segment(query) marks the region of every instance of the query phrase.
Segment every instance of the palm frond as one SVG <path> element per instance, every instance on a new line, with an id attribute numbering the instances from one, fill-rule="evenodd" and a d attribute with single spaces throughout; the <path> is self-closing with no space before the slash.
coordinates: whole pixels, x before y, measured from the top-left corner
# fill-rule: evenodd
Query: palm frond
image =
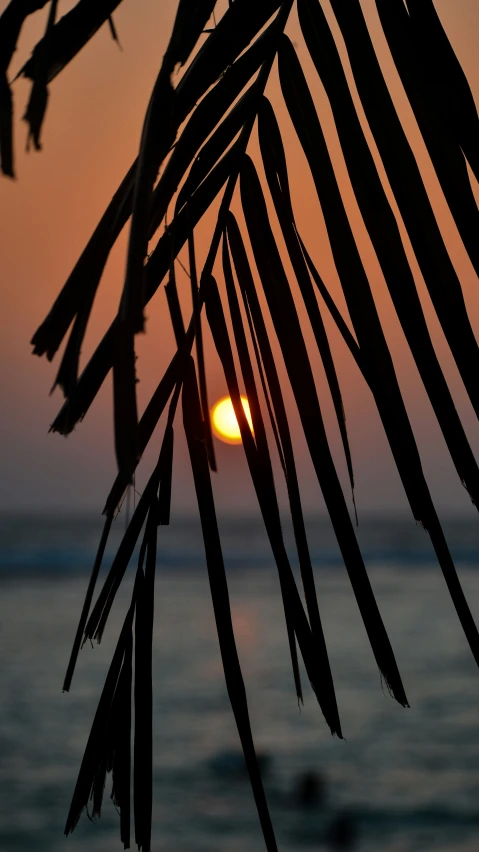
<path id="1" fill-rule="evenodd" d="M 453 54 L 444 33 L 441 38 L 441 27 L 431 3 L 410 4 L 411 16 L 403 4 L 394 2 L 386 5 L 379 2 L 378 7 L 390 48 L 447 202 L 475 270 L 479 274 L 479 255 L 476 237 L 479 220 L 479 214 L 470 183 L 460 139 L 464 138 L 466 150 L 473 152 L 471 159 L 477 169 L 477 155 L 475 151 L 479 137 L 479 123 L 469 107 L 470 90 L 459 80 L 455 80 Z M 460 117 L 464 112 L 469 118 L 466 127 Z M 456 101 L 462 105 L 458 111 L 452 103 Z M 454 119 L 457 114 L 459 120 L 457 126 Z"/>
<path id="2" fill-rule="evenodd" d="M 90 40 L 104 23 L 108 21 L 112 13 L 120 5 L 121 0 L 99 0 L 95 4 L 86 0 L 80 0 L 70 11 L 60 18 L 36 45 L 29 60 L 25 63 L 17 76 L 21 75 L 34 82 L 42 76 L 48 84 L 58 75 Z M 35 2 L 36 9 L 47 4 Z"/>
<path id="3" fill-rule="evenodd" d="M 289 111 L 308 160 L 323 210 L 334 258 L 366 368 L 370 386 L 414 517 L 428 530 L 457 612 L 476 661 L 479 665 L 479 635 L 465 598 L 436 513 L 423 472 L 416 444 L 369 284 L 342 201 L 318 118 L 304 76 L 292 45 L 285 35 L 279 53 L 279 70 L 282 89 Z"/>
<path id="4" fill-rule="evenodd" d="M 434 307 L 477 416 L 479 412 L 478 386 L 475 379 L 479 358 L 478 347 L 469 321 L 459 280 L 446 248 L 413 153 L 399 119 L 375 54 L 371 39 L 358 0 L 352 0 L 346 11 L 344 4 L 333 0 L 332 5 L 345 42 L 353 73 L 367 119 L 377 145 L 384 166 Z"/>
<path id="5" fill-rule="evenodd" d="M 22 27 L 27 17 L 45 6 L 49 0 L 10 0 L 0 17 L 0 164 L 3 174 L 14 178 L 13 131 L 13 105 L 12 94 L 7 75 L 10 63 L 16 48 Z"/>
<path id="6" fill-rule="evenodd" d="M 399 319 L 460 478 L 476 504 L 479 493 L 479 472 L 433 347 L 419 298 L 394 215 L 385 193 L 357 116 L 333 38 L 319 4 L 310 0 L 298 0 L 299 17 L 306 43 L 330 100 L 348 170 L 359 205 Z"/>
<path id="7" fill-rule="evenodd" d="M 241 741 L 267 849 L 277 850 L 276 842 L 265 797 L 251 732 L 245 689 L 236 648 L 230 610 L 229 596 L 215 511 L 206 451 L 203 439 L 202 419 L 193 361 L 189 359 L 183 389 L 183 418 L 195 485 L 203 534 L 211 593 L 226 684 Z"/>
<path id="8" fill-rule="evenodd" d="M 287 600 L 294 600 L 298 616 L 293 615 L 295 630 L 310 681 L 331 731 L 341 737 L 341 729 L 333 682 L 321 622 L 303 516 L 292 445 L 284 402 L 271 348 L 240 232 L 234 217 L 231 213 L 228 219 L 228 236 L 248 318 L 258 366 L 262 380 L 269 412 L 286 480 L 296 543 L 310 624 L 312 638 L 288 566 L 283 573 L 283 583 L 288 595 Z M 240 319 L 239 307 L 230 268 L 226 242 L 224 242 L 224 264 L 226 285 L 237 345 L 239 353 L 259 451 L 266 457 L 267 449 L 266 437 L 260 413 L 260 406 L 247 350 L 247 344 Z"/>
<path id="9" fill-rule="evenodd" d="M 392 650 L 370 585 L 329 447 L 310 364 L 294 302 L 269 222 L 260 183 L 251 160 L 245 158 L 241 176 L 242 202 L 249 234 L 256 262 L 295 397 L 309 451 L 352 584 L 378 666 L 394 696 L 401 704 L 406 705 L 407 701 Z"/>
<path id="10" fill-rule="evenodd" d="M 118 472 L 104 506 L 105 521 L 63 686 L 69 690 L 82 641 L 101 638 L 118 590 L 139 547 L 133 593 L 88 739 L 66 826 L 70 834 L 85 807 L 100 815 L 108 773 L 112 773 L 112 798 L 120 811 L 120 839 L 129 848 L 131 809 L 138 848 L 150 850 L 152 826 L 152 645 L 158 526 L 170 522 L 175 420 L 180 399 L 205 548 L 206 562 L 226 683 L 267 848 L 277 849 L 257 762 L 231 617 L 227 582 L 210 475 L 216 466 L 209 414 L 203 308 L 232 400 L 253 485 L 278 571 L 296 695 L 303 700 L 299 655 L 331 733 L 343 736 L 320 612 L 296 466 L 295 437 L 285 399 L 285 378 L 274 355 L 280 351 L 306 443 L 379 671 L 399 704 L 409 705 L 393 652 L 368 576 L 326 430 L 301 312 L 304 307 L 331 398 L 354 502 L 353 465 L 336 357 L 324 313 L 324 306 L 375 403 L 413 516 L 428 531 L 452 600 L 475 659 L 479 665 L 479 634 L 459 581 L 429 489 L 387 339 L 326 143 L 324 120 L 317 110 L 305 71 L 285 30 L 292 7 L 297 6 L 301 35 L 328 99 L 354 195 L 406 340 L 461 483 L 479 508 L 479 470 L 431 337 L 396 215 L 360 121 L 339 48 L 319 0 L 235 0 L 222 7 L 213 0 L 179 0 L 172 35 L 160 66 L 145 115 L 138 152 L 51 309 L 33 336 L 34 353 L 52 360 L 65 342 L 56 380 L 66 398 L 50 429 L 67 436 L 88 412 L 109 373 L 113 372 L 115 444 Z M 434 309 L 475 412 L 479 416 L 478 349 L 460 283 L 427 193 L 426 187 L 377 58 L 359 0 L 330 0 L 345 45 L 357 92 Z M 479 121 L 471 90 L 431 0 L 376 0 L 379 20 L 457 229 L 478 274 L 478 211 L 466 164 L 479 180 Z M 19 73 L 33 82 L 25 117 L 37 149 L 54 80 L 105 23 L 118 41 L 112 17 L 121 0 L 81 0 L 59 19 L 56 0 L 51 0 L 44 34 Z M 349 320 L 341 312 L 321 260 L 300 230 L 296 187 L 290 178 L 280 110 L 264 92 L 277 64 L 282 97 L 308 165 L 323 217 Z M 139 413 L 136 395 L 136 346 L 148 306 L 163 282 L 176 345 L 145 409 Z M 48 4 L 43 0 L 11 0 L 0 17 L 0 155 L 3 174 L 14 175 L 12 91 L 7 75 L 25 18 Z M 81 351 L 109 255 L 127 224 L 126 270 L 118 313 L 81 372 Z M 160 452 L 95 602 L 95 589 L 114 517 L 164 414 Z M 284 478 L 302 581 L 300 594 L 284 542 L 269 434 Z M 185 301 L 175 267 L 185 246 L 188 253 L 189 292 Z M 197 252 L 197 227 L 214 221 L 203 253 Z M 242 376 L 254 424 L 251 432 L 240 400 Z M 132 765 L 132 688 L 135 706 L 133 772 Z M 249 143 L 257 125 L 259 149 Z M 191 314 L 184 322 L 184 305 L 191 302 Z"/>
<path id="11" fill-rule="evenodd" d="M 351 455 L 346 427 L 346 419 L 337 375 L 323 321 L 314 292 L 296 231 L 293 211 L 291 201 L 286 163 L 280 131 L 270 104 L 265 98 L 259 115 L 258 128 L 262 158 L 268 185 L 300 290 L 306 307 L 328 382 L 340 431 L 354 500 L 354 479 Z"/>

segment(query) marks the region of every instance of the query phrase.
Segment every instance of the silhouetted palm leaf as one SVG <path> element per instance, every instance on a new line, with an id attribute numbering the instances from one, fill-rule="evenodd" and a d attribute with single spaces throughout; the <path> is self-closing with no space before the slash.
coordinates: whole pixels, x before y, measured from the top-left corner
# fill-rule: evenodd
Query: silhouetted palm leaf
<path id="1" fill-rule="evenodd" d="M 353 467 L 338 375 L 322 314 L 325 305 L 374 398 L 413 516 L 427 529 L 472 652 L 479 664 L 479 635 L 462 590 L 429 490 L 371 287 L 356 244 L 310 88 L 294 47 L 283 32 L 295 0 L 236 0 L 216 9 L 214 0 L 179 0 L 173 33 L 160 67 L 144 121 L 139 151 L 52 308 L 32 339 L 35 353 L 51 360 L 67 339 L 56 381 L 67 397 L 51 428 L 66 436 L 86 414 L 109 373 L 113 371 L 115 438 L 118 473 L 104 507 L 106 519 L 63 687 L 69 690 L 79 649 L 85 638 L 100 640 L 115 596 L 139 543 L 140 552 L 132 598 L 88 740 L 66 828 L 68 834 L 89 802 L 99 815 L 108 772 L 113 774 L 112 798 L 120 810 L 120 836 L 126 848 L 130 841 L 131 713 L 133 674 L 135 710 L 133 791 L 136 845 L 150 850 L 152 799 L 152 700 L 151 663 L 157 526 L 169 522 L 173 463 L 173 428 L 180 396 L 202 527 L 209 579 L 227 686 L 268 850 L 276 847 L 250 731 L 245 691 L 237 655 L 210 474 L 216 468 L 208 408 L 207 369 L 202 340 L 203 307 L 226 378 L 259 506 L 277 565 L 297 696 L 302 697 L 297 647 L 331 733 L 343 736 L 317 599 L 281 373 L 275 362 L 274 347 L 279 345 L 310 454 L 379 670 L 397 701 L 407 707 L 405 691 L 367 573 L 328 442 L 310 358 L 295 299 L 300 292 L 331 394 L 352 490 Z M 354 194 L 408 344 L 461 482 L 479 507 L 479 471 L 434 348 L 396 218 L 359 119 L 336 42 L 319 0 L 296 0 L 304 41 L 328 97 Z M 479 121 L 471 90 L 430 0 L 375 0 L 382 27 L 457 228 L 474 267 L 479 272 L 478 213 L 465 161 L 479 180 Z M 438 318 L 475 411 L 479 415 L 478 348 L 466 310 L 461 285 L 444 242 L 415 159 L 380 68 L 359 1 L 330 0 L 345 43 L 358 94 Z M 38 148 L 51 84 L 104 23 L 118 39 L 111 16 L 121 0 L 81 0 L 57 21 L 57 1 L 51 0 L 44 35 L 19 73 L 33 81 L 26 117 L 34 144 Z M 281 90 L 316 189 L 353 330 L 341 313 L 312 249 L 302 238 L 295 213 L 280 125 L 264 90 L 277 60 Z M 136 334 L 144 329 L 144 310 L 163 282 L 176 344 L 168 365 L 143 413 L 138 417 L 136 394 Z M 130 217 L 126 272 L 118 314 L 79 376 L 81 349 L 108 257 Z M 7 74 L 24 19 L 47 4 L 45 0 L 11 0 L 0 18 L 0 148 L 2 172 L 13 177 L 13 110 Z M 167 406 L 160 453 L 92 609 L 94 592 L 112 523 L 136 469 Z M 263 411 L 267 411 L 286 486 L 304 590 L 305 609 L 286 552 Z M 194 230 L 221 195 L 205 263 L 198 270 Z M 184 324 L 175 263 L 187 245 L 192 313 Z M 266 180 L 259 177 L 248 147 L 257 118 L 261 158 Z M 236 353 L 252 413 L 252 434 L 241 403 Z M 243 234 L 231 209 L 241 208 L 247 228 Z M 269 191 L 279 230 L 268 216 Z M 288 279 L 285 260 L 291 261 L 295 284 Z M 260 282 L 266 302 L 258 298 Z M 191 354 L 196 344 L 196 368 Z"/>
<path id="2" fill-rule="evenodd" d="M 466 78 L 443 29 L 431 0 L 407 1 L 408 15 L 403 5 L 401 14 L 400 4 L 394 0 L 388 4 L 380 0 L 375 1 L 397 67 L 434 163 L 439 178 L 442 182 L 441 171 L 452 166 L 455 170 L 454 178 L 461 184 L 462 193 L 455 208 L 466 231 L 470 236 L 470 231 L 461 211 L 460 202 L 464 203 L 466 211 L 472 216 L 471 226 L 477 219 L 477 210 L 470 202 L 470 187 L 463 181 L 466 175 L 463 164 L 457 155 L 462 149 L 477 179 L 479 172 L 478 152 L 479 134 L 479 122 L 476 107 Z M 448 145 L 443 153 L 453 161 L 447 164 L 443 157 L 436 160 L 429 147 L 447 143 L 449 135 L 455 146 Z M 454 192 L 454 186 L 448 181 L 442 185 L 453 211 L 448 191 Z M 473 249 L 473 255 L 477 258 L 477 250 L 468 239 L 466 245 Z"/>
<path id="3" fill-rule="evenodd" d="M 291 203 L 286 163 L 280 132 L 272 108 L 265 98 L 258 119 L 258 130 L 264 168 L 269 187 L 293 267 L 308 313 L 328 381 L 342 439 L 352 491 L 354 496 L 354 478 L 350 451 L 346 428 L 346 422 L 339 384 L 324 325 L 295 228 L 294 214 Z"/>
<path id="4" fill-rule="evenodd" d="M 0 163 L 2 171 L 6 176 L 14 177 L 13 154 L 13 116 L 12 95 L 7 76 L 10 63 L 16 48 L 21 29 L 27 17 L 45 6 L 50 0 L 11 0 L 0 17 Z"/>
<path id="5" fill-rule="evenodd" d="M 312 636 L 309 631 L 288 565 L 283 573 L 283 584 L 288 594 L 285 603 L 285 610 L 294 601 L 297 614 L 291 616 L 309 678 L 332 733 L 342 736 L 333 683 L 321 623 L 303 518 L 291 439 L 280 385 L 264 322 L 240 233 L 234 218 L 231 213 L 228 219 L 228 236 L 231 242 L 235 265 L 249 320 L 258 366 L 262 379 L 269 411 L 287 484 L 292 519 Z M 234 284 L 230 270 L 226 242 L 224 242 L 224 258 L 225 278 L 232 319 L 246 388 L 251 408 L 254 428 L 259 453 L 266 455 L 267 449 L 261 447 L 262 440 L 266 445 L 266 438 L 260 417 L 254 418 L 255 409 L 260 414 L 259 405 L 248 355 L 246 339 L 241 325 Z M 276 560 L 281 573 L 283 560 Z M 273 401 L 271 406 L 266 381 Z M 262 361 L 267 380 L 262 372 Z"/>
<path id="6" fill-rule="evenodd" d="M 183 390 L 183 418 L 193 473 L 203 534 L 211 593 L 226 683 L 249 774 L 267 849 L 276 850 L 276 843 L 265 797 L 251 733 L 246 695 L 236 648 L 230 610 L 228 590 L 215 511 L 206 451 L 204 443 L 202 417 L 193 361 L 188 359 Z"/>
<path id="7" fill-rule="evenodd" d="M 444 243 L 412 151 L 398 117 L 377 60 L 358 0 L 351 0 L 347 7 L 339 0 L 331 1 L 345 41 L 358 91 L 389 180 L 436 312 L 477 415 L 479 416 L 479 390 L 476 379 L 479 357 L 478 347 L 468 319 L 460 283 Z"/>

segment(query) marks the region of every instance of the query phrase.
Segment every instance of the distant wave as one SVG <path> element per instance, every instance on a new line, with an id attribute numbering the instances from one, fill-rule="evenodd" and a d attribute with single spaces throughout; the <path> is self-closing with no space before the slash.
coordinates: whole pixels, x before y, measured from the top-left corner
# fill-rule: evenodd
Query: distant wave
<path id="1" fill-rule="evenodd" d="M 55 518 L 0 516 L 0 576 L 31 574 L 38 576 L 80 574 L 89 570 L 93 563 L 101 529 L 101 519 L 80 517 Z M 425 568 L 438 564 L 427 533 L 411 521 L 402 519 L 368 519 L 356 530 L 366 564 L 375 567 Z M 238 518 L 220 520 L 220 529 L 226 566 L 230 570 L 267 569 L 274 566 L 270 547 L 260 519 Z M 201 569 L 205 564 L 201 531 L 197 519 L 183 518 L 159 532 L 158 562 L 165 570 L 186 571 Z M 479 522 L 466 520 L 454 520 L 443 525 L 455 563 L 473 569 L 479 565 Z M 311 557 L 314 565 L 327 570 L 342 565 L 342 558 L 328 518 L 308 518 L 307 523 Z M 110 566 L 124 528 L 124 521 L 120 518 L 114 530 L 104 558 L 105 567 Z M 298 567 L 291 527 L 284 523 L 285 542 L 293 566 Z"/>
<path id="2" fill-rule="evenodd" d="M 57 548 L 53 546 L 44 549 L 32 548 L 4 549 L 0 548 L 0 576 L 23 575 L 49 576 L 54 575 L 73 575 L 82 574 L 89 571 L 95 558 L 95 550 L 80 547 Z M 362 553 L 367 566 L 388 568 L 399 567 L 406 569 L 429 568 L 437 565 L 434 555 L 429 552 L 416 549 L 386 549 L 368 550 L 363 548 Z M 180 571 L 198 571 L 205 566 L 205 555 L 199 548 L 197 552 L 179 550 L 165 550 L 158 549 L 157 564 L 165 570 Z M 274 567 L 273 555 L 251 551 L 247 554 L 239 554 L 235 551 L 224 548 L 223 553 L 227 569 L 234 570 L 269 569 Z M 311 550 L 312 565 L 324 569 L 334 569 L 344 564 L 341 555 L 338 551 L 327 551 Z M 454 562 L 474 571 L 479 564 L 479 549 L 453 550 Z M 103 568 L 109 568 L 113 559 L 113 554 L 109 553 L 104 556 Z M 292 552 L 290 559 L 293 569 L 298 567 L 297 556 Z M 136 553 L 131 560 L 133 565 L 135 561 Z"/>

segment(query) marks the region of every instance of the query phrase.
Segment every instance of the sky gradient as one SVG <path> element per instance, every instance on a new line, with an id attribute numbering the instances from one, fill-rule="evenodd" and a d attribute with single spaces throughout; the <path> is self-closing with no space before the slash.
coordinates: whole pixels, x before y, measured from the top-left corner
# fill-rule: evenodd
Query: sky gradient
<path id="1" fill-rule="evenodd" d="M 22 79 L 14 83 L 17 180 L 0 179 L 0 240 L 2 279 L 0 318 L 0 385 L 3 413 L 0 423 L 0 455 L 3 487 L 0 493 L 0 510 L 101 510 L 115 472 L 111 377 L 107 381 L 85 420 L 67 440 L 47 430 L 62 402 L 60 390 L 48 396 L 59 363 L 32 357 L 29 342 L 63 284 L 121 179 L 137 153 L 144 111 L 171 29 L 177 0 L 124 0 L 114 16 L 122 47 L 120 51 L 105 26 L 51 86 L 41 153 L 25 152 L 26 127 L 20 120 L 30 88 Z M 473 508 L 457 477 L 408 350 L 351 189 L 326 96 L 307 53 L 295 15 L 286 29 L 295 45 L 308 77 L 361 255 L 367 270 L 417 439 L 426 477 L 441 514 L 472 514 Z M 355 472 L 358 513 L 409 511 L 371 395 L 324 310 L 324 315 L 339 375 Z M 377 54 L 420 167 L 443 234 L 462 283 L 471 325 L 479 336 L 479 296 L 476 277 L 453 223 L 380 29 L 373 0 L 360 2 L 373 36 Z M 278 116 L 288 156 L 288 167 L 299 229 L 339 307 L 347 316 L 314 187 L 282 100 L 275 67 L 267 92 Z M 137 338 L 140 413 L 172 355 L 174 342 L 162 287 L 147 309 L 147 334 Z M 474 0 L 435 0 L 435 5 L 477 100 L 479 93 L 477 38 L 479 31 L 479 4 Z M 398 214 L 400 227 L 434 342 L 474 452 L 479 455 L 479 427 L 445 343 Z M 213 478 L 222 511 L 258 511 L 241 447 L 216 443 L 220 473 Z M 95 304 L 82 355 L 84 365 L 117 310 L 123 279 L 127 229 L 111 255 Z M 324 513 L 323 500 L 309 459 L 290 391 L 285 391 L 306 511 Z M 193 509 L 195 501 L 181 419 L 177 418 L 172 507 L 180 511 Z M 306 330 L 318 391 L 335 460 L 350 505 L 349 486 L 338 432 L 320 364 Z M 44 30 L 45 9 L 27 21 L 11 69 L 15 74 Z M 206 354 L 211 404 L 226 393 L 226 384 L 205 324 Z M 211 212 L 195 233 L 199 257 L 204 256 L 214 220 Z M 157 435 L 138 474 L 139 491 L 160 443 Z M 346 54 L 328 2 L 323 3 L 343 58 Z M 178 279 L 187 318 L 190 285 L 180 272 Z M 359 105 L 358 113 L 377 161 L 374 145 Z M 277 482 L 283 507 L 286 499 L 278 466 Z M 255 135 L 249 148 L 253 156 L 257 150 Z M 61 13 L 74 4 L 62 2 Z"/>

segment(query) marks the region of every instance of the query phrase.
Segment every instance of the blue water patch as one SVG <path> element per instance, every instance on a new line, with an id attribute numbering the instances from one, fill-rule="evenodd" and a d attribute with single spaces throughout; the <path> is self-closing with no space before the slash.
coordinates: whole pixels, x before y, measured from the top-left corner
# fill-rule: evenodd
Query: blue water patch
<path id="1" fill-rule="evenodd" d="M 233 623 L 255 741 L 279 849 L 283 852 L 328 852 L 340 848 L 368 852 L 474 852 L 479 846 L 479 676 L 440 573 L 417 563 L 405 568 L 371 571 L 374 592 L 392 644 L 411 708 L 403 709 L 384 690 L 345 570 L 316 571 L 319 604 L 345 741 L 331 736 L 300 662 L 305 704 L 298 709 L 278 577 L 273 570 L 231 570 L 228 577 Z M 117 594 L 101 645 L 82 647 L 70 693 L 62 693 L 63 679 L 86 587 L 86 575 L 20 573 L 3 583 L 0 616 L 0 850 L 7 852 L 83 852 L 114 852 L 121 849 L 118 815 L 110 799 L 111 777 L 107 779 L 102 816 L 92 824 L 84 813 L 74 834 L 65 840 L 63 830 L 89 731 L 131 595 L 131 572 Z M 225 683 L 206 571 L 181 570 L 176 566 L 157 570 L 153 654 L 154 766 L 153 849 L 172 852 L 263 852 L 264 845 Z M 201 534 L 193 522 L 184 521 L 182 542 L 175 528 L 165 532 L 164 552 L 201 560 Z M 226 552 L 240 564 L 241 554 L 248 551 L 245 526 L 221 522 Z M 477 620 L 479 572 L 467 571 L 461 579 Z M 86 554 L 97 531 L 84 522 L 63 535 L 62 550 L 69 535 L 81 533 Z M 257 560 L 267 556 L 267 543 L 256 526 L 249 530 Z M 387 536 L 376 527 L 369 530 L 369 549 L 379 553 L 377 542 Z M 35 553 L 47 553 L 45 527 L 37 535 Z M 327 536 L 316 522 L 311 535 Z M 316 540 L 314 552 L 322 552 Z"/>
<path id="2" fill-rule="evenodd" d="M 103 519 L 85 516 L 4 516 L 0 516 L 0 575 L 21 574 L 53 575 L 78 574 L 91 570 L 102 529 Z M 438 564 L 427 533 L 412 520 L 393 518 L 366 518 L 357 529 L 357 535 L 366 564 L 373 566 L 398 566 L 409 568 Z M 228 568 L 232 570 L 254 567 L 260 569 L 274 566 L 271 549 L 260 518 L 222 518 L 220 522 L 224 557 Z M 171 526 L 160 528 L 158 539 L 158 564 L 166 569 L 195 570 L 204 567 L 205 561 L 201 530 L 197 518 L 180 517 L 172 520 Z M 473 569 L 479 565 L 479 522 L 457 519 L 445 522 L 444 528 L 452 555 L 456 563 Z M 344 564 L 329 520 L 325 518 L 307 518 L 307 527 L 312 561 L 316 567 L 331 568 Z M 119 516 L 113 526 L 104 559 L 104 566 L 109 568 L 125 528 L 125 517 Z M 285 543 L 293 566 L 297 567 L 298 562 L 290 523 L 284 521 Z"/>

